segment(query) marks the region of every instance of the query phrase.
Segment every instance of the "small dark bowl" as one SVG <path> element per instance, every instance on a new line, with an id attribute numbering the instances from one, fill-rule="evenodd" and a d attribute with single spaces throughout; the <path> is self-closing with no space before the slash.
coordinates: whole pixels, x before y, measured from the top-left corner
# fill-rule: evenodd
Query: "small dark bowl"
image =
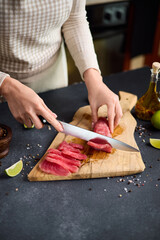
<path id="1" fill-rule="evenodd" d="M 4 157 L 8 154 L 9 150 L 9 145 L 11 141 L 12 136 L 12 132 L 11 128 L 5 125 L 1 124 L 0 125 L 0 159 Z"/>

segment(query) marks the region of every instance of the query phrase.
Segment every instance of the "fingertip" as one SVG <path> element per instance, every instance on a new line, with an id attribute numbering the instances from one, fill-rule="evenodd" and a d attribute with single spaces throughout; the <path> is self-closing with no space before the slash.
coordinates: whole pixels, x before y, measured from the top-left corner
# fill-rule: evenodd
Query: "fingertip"
<path id="1" fill-rule="evenodd" d="M 56 119 L 57 117 L 57 116 L 54 112 L 53 115 Z"/>
<path id="2" fill-rule="evenodd" d="M 113 128 L 110 128 L 110 131 L 112 135 L 113 133 Z"/>
<path id="3" fill-rule="evenodd" d="M 59 132 L 63 132 L 64 129 L 63 128 L 62 124 L 60 123 L 59 122 L 58 130 Z"/>

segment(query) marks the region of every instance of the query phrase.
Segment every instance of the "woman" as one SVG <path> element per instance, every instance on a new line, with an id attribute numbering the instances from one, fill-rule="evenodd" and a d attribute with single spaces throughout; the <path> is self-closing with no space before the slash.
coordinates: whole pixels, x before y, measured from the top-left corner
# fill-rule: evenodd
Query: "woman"
<path id="1" fill-rule="evenodd" d="M 51 111 L 37 94 L 39 92 L 66 86 L 68 82 L 67 75 L 67 68 L 64 48 L 63 43 L 63 37 L 79 71 L 83 80 L 84 80 L 88 91 L 88 97 L 92 112 L 92 120 L 94 124 L 97 120 L 97 111 L 100 106 L 106 104 L 108 108 L 108 119 L 111 132 L 117 126 L 122 115 L 122 111 L 119 102 L 118 96 L 113 93 L 103 82 L 98 65 L 88 24 L 86 19 L 85 0 L 48 0 L 44 1 L 38 0 L 33 1 L 31 0 L 13 1 L 8 0 L 0 2 L 0 7 L 1 12 L 0 23 L 0 93 L 5 98 L 8 103 L 10 110 L 17 121 L 30 127 L 34 124 L 37 129 L 44 127 L 38 116 L 42 116 L 59 131 L 63 130 L 61 125 L 56 119 L 56 114 Z"/>

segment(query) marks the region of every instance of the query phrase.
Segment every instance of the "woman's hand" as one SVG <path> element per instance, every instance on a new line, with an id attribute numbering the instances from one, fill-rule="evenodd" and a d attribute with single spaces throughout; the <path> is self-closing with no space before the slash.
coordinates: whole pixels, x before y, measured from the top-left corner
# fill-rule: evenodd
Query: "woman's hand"
<path id="1" fill-rule="evenodd" d="M 63 129 L 61 125 L 56 119 L 56 114 L 51 111 L 45 104 L 43 100 L 31 89 L 18 81 L 10 77 L 7 77 L 3 82 L 0 89 L 1 94 L 3 95 L 8 103 L 9 108 L 11 112 L 17 121 L 21 123 L 26 125 L 27 127 L 31 127 L 34 123 L 34 126 L 38 129 L 42 128 L 44 126 L 43 125 L 38 116 L 40 116 L 44 117 L 47 121 L 48 122 L 59 131 L 63 131 Z"/>
<path id="2" fill-rule="evenodd" d="M 108 119 L 109 127 L 111 132 L 113 133 L 114 128 L 117 126 L 122 116 L 122 110 L 119 101 L 119 97 L 115 94 L 103 83 L 102 78 L 100 74 L 97 70 L 93 69 L 89 69 L 85 71 L 84 76 L 84 81 L 85 81 L 88 92 L 88 97 L 91 108 L 92 114 L 92 123 L 94 124 L 98 119 L 98 111 L 99 107 L 105 104 L 107 105 Z"/>

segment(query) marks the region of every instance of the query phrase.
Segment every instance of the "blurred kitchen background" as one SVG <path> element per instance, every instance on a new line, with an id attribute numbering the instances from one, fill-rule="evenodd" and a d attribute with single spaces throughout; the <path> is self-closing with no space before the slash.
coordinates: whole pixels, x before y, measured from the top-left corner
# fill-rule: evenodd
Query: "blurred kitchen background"
<path id="1" fill-rule="evenodd" d="M 153 61 L 160 61 L 160 0 L 118 0 L 120 1 L 112 0 L 86 0 L 86 6 L 87 16 L 89 23 L 94 42 L 94 45 L 102 75 L 105 76 L 115 73 L 132 69 L 141 68 L 139 67 L 147 66 L 151 67 Z M 81 81 L 80 75 L 67 49 L 66 49 L 68 65 L 69 79 L 69 84 Z"/>

